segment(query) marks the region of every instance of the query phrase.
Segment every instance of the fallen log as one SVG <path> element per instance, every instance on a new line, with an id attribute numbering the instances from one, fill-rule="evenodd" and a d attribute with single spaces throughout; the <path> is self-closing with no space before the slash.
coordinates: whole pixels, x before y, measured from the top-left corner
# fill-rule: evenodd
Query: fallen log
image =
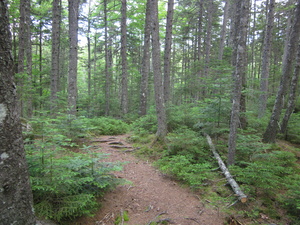
<path id="1" fill-rule="evenodd" d="M 247 201 L 247 197 L 241 190 L 239 186 L 235 180 L 233 178 L 228 169 L 224 163 L 220 156 L 217 152 L 215 148 L 209 135 L 205 134 L 209 145 L 211 150 L 212 151 L 214 156 L 217 160 L 220 168 L 222 171 L 228 182 L 232 188 L 234 192 L 241 202 L 244 203 Z"/>

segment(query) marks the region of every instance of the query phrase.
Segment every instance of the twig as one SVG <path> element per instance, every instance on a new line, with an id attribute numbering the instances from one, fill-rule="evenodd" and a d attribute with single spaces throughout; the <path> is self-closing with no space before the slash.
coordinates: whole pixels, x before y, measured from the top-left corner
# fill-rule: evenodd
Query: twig
<path id="1" fill-rule="evenodd" d="M 154 219 L 150 221 L 147 225 L 150 225 L 153 221 L 154 223 L 156 219 L 160 216 L 164 214 L 167 214 L 167 212 L 162 212 L 160 213 L 154 217 Z"/>
<path id="2" fill-rule="evenodd" d="M 199 224 L 201 223 L 196 219 L 194 218 L 186 218 L 184 219 L 192 220 Z"/>

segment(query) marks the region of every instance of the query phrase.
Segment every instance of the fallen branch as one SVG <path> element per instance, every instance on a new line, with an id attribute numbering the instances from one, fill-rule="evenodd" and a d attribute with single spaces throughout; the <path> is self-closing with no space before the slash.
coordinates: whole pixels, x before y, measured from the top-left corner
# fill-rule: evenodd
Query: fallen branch
<path id="1" fill-rule="evenodd" d="M 215 148 L 209 135 L 206 134 L 206 137 L 211 150 L 212 151 L 214 156 L 217 160 L 220 168 L 222 171 L 228 182 L 232 188 L 234 192 L 239 198 L 239 200 L 243 203 L 245 203 L 247 201 L 247 197 L 241 190 L 239 186 L 235 180 L 233 178 L 226 166 L 217 152 Z"/>

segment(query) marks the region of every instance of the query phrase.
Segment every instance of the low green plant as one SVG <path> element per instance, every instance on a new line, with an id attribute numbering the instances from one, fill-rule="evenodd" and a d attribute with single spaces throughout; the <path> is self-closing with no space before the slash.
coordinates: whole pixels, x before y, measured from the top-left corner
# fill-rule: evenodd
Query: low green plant
<path id="1" fill-rule="evenodd" d="M 198 188 L 202 185 L 204 181 L 210 177 L 212 165 L 209 163 L 192 163 L 186 156 L 180 155 L 174 155 L 176 156 L 166 157 L 161 159 L 157 161 L 156 165 L 158 165 L 162 171 L 173 176 L 182 181 L 183 181 L 189 185 L 194 188 Z"/>
<path id="2" fill-rule="evenodd" d="M 123 212 L 122 210 L 119 216 L 118 215 L 114 223 L 115 225 L 119 225 L 122 224 L 126 225 L 126 223 L 123 223 L 129 221 L 129 218 L 128 211 L 124 210 Z"/>
<path id="3" fill-rule="evenodd" d="M 35 211 L 38 216 L 50 219 L 59 222 L 79 216 L 92 214 L 98 206 L 96 199 L 97 196 L 101 196 L 106 191 L 116 185 L 118 181 L 110 172 L 121 169 L 121 165 L 109 163 L 100 162 L 106 155 L 95 153 L 96 152 L 78 153 L 67 151 L 61 148 L 55 148 L 56 145 L 44 144 L 36 142 L 35 145 L 26 145 L 26 153 L 30 176 L 34 200 L 34 205 Z"/>

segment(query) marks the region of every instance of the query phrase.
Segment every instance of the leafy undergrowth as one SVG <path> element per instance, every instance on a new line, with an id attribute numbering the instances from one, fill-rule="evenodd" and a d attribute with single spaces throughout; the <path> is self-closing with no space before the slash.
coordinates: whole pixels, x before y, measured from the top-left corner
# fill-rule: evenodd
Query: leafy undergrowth
<path id="1" fill-rule="evenodd" d="M 61 224 L 76 217 L 84 215 L 92 215 L 99 207 L 96 198 L 103 195 L 106 191 L 123 181 L 114 177 L 110 172 L 123 169 L 121 163 L 114 163 L 102 162 L 107 155 L 96 153 L 97 149 L 92 149 L 88 146 L 81 145 L 80 153 L 72 151 L 79 148 L 78 144 L 81 139 L 101 134 L 121 134 L 126 133 L 128 129 L 128 125 L 119 120 L 108 118 L 100 118 L 88 119 L 83 117 L 77 118 L 64 114 L 60 114 L 55 118 L 41 117 L 30 122 L 32 129 L 24 135 L 32 139 L 26 141 L 25 149 L 29 170 L 34 201 L 34 208 L 37 216 L 55 221 Z"/>
<path id="2" fill-rule="evenodd" d="M 237 142 L 237 155 L 236 164 L 229 168 L 232 174 L 244 192 L 248 197 L 248 201 L 244 204 L 238 202 L 226 180 L 218 169 L 218 165 L 211 152 L 205 138 L 201 134 L 204 129 L 206 133 L 209 130 L 214 137 L 214 142 L 224 162 L 226 162 L 227 148 L 227 133 L 226 129 L 210 129 L 199 126 L 199 122 L 194 119 L 194 126 L 188 124 L 193 124 L 192 117 L 185 123 L 172 130 L 167 137 L 165 143 L 152 143 L 155 139 L 154 133 L 155 127 L 152 116 L 148 115 L 135 122 L 134 127 L 134 132 L 130 139 L 140 149 L 135 153 L 141 157 L 146 157 L 153 160 L 154 164 L 164 173 L 169 175 L 194 189 L 197 194 L 201 195 L 200 199 L 204 199 L 210 203 L 211 207 L 217 208 L 229 216 L 233 216 L 246 224 L 267 224 L 271 223 L 282 224 L 300 224 L 300 168 L 297 159 L 300 152 L 299 148 L 289 145 L 288 149 L 276 144 L 265 144 L 261 142 L 261 133 L 259 132 L 261 125 L 265 121 L 259 121 L 253 117 L 251 122 L 254 126 L 244 131 L 240 129 Z M 167 123 L 175 125 L 176 121 L 170 121 Z M 178 116 L 172 115 L 177 120 Z M 206 124 L 209 122 L 202 122 L 201 124 Z M 179 110 L 177 114 L 182 114 Z"/>

